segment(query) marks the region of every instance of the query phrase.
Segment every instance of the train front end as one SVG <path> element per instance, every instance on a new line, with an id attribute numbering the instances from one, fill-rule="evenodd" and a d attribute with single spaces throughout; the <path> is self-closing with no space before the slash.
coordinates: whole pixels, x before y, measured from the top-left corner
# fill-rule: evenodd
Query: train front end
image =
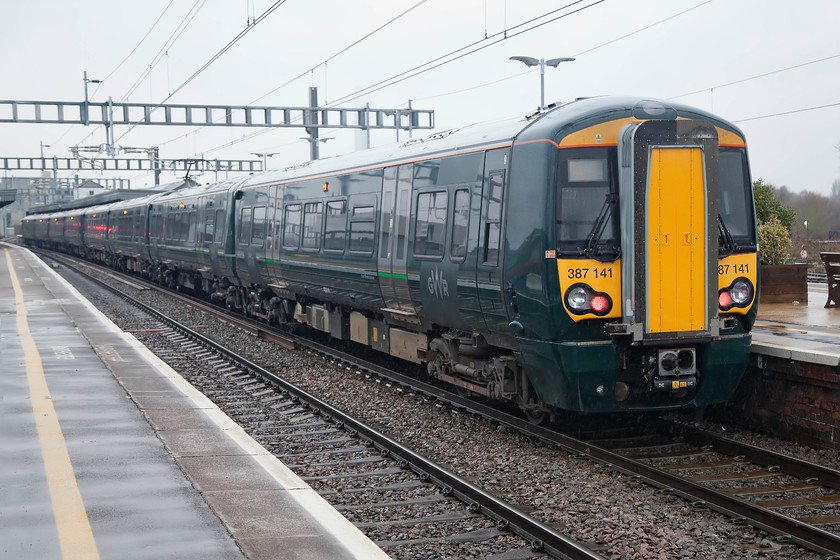
<path id="1" fill-rule="evenodd" d="M 749 361 L 752 327 L 757 309 L 758 267 L 754 209 L 745 142 L 738 129 L 708 114 L 651 101 L 638 101 L 622 110 L 614 105 L 599 110 L 597 100 L 588 111 L 562 122 L 560 108 L 555 113 L 554 159 L 546 176 L 553 198 L 549 211 L 552 225 L 545 229 L 550 248 L 545 252 L 547 304 L 524 322 L 546 325 L 532 329 L 536 337 L 521 336 L 520 358 L 541 401 L 560 408 L 585 411 L 654 410 L 703 406 L 726 401 L 734 392 Z"/>

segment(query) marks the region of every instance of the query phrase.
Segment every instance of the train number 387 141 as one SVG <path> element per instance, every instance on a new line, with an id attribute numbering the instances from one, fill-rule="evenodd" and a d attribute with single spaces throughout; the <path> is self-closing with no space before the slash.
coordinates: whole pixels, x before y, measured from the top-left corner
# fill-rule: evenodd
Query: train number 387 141
<path id="1" fill-rule="evenodd" d="M 569 279 L 585 279 L 591 271 L 592 275 L 591 278 L 613 278 L 613 268 L 568 268 L 567 273 Z"/>
<path id="2" fill-rule="evenodd" d="M 749 273 L 749 264 L 745 264 L 719 264 L 719 275 L 723 275 L 731 273 L 738 273 L 742 274 Z"/>

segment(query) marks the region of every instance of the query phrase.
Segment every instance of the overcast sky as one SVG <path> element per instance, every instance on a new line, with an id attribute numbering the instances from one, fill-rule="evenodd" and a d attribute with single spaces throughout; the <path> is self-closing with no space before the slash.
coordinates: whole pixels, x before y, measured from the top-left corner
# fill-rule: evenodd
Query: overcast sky
<path id="1" fill-rule="evenodd" d="M 829 194 L 833 180 L 840 178 L 840 5 L 837 0 L 780 1 L 772 0 L 596 0 L 553 2 L 538 0 L 162 0 L 127 1 L 121 0 L 4 0 L 0 22 L 0 99 L 78 101 L 84 98 L 83 72 L 102 83 L 88 85 L 91 101 L 161 102 L 194 104 L 306 106 L 310 85 L 319 88 L 319 102 L 344 107 L 406 108 L 432 109 L 438 130 L 533 112 L 539 104 L 539 71 L 508 59 L 516 54 L 540 58 L 574 57 L 578 60 L 545 70 L 546 102 L 607 94 L 629 94 L 678 101 L 712 111 L 745 130 L 750 151 L 752 177 L 780 186 Z M 160 146 L 161 157 L 253 158 L 252 152 L 276 152 L 268 167 L 284 166 L 309 159 L 303 129 L 209 128 L 116 126 L 117 146 L 138 147 Z M 105 143 L 105 129 L 97 126 L 1 124 L 0 156 L 37 156 L 43 141 L 46 155 L 67 157 L 70 145 L 90 146 Z M 322 158 L 354 150 L 353 130 L 323 130 Z M 136 189 L 154 182 L 150 173 L 123 173 Z M 372 133 L 373 145 L 396 141 L 395 131 Z M 246 29 L 242 37 L 188 83 L 184 83 Z M 394 78 L 412 69 L 428 70 L 393 84 Z M 212 174 L 203 175 L 202 182 L 215 180 Z M 380 83 L 365 95 L 356 94 Z"/>

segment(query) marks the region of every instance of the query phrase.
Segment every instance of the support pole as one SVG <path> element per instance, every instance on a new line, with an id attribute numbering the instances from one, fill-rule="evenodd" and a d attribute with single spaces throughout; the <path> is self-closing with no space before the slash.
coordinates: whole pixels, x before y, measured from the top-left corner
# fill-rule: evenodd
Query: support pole
<path id="1" fill-rule="evenodd" d="M 307 112 L 306 124 L 311 125 L 306 127 L 306 130 L 309 135 L 310 149 L 310 160 L 319 160 L 319 141 L 318 115 L 317 108 L 318 104 L 317 99 L 317 87 L 309 87 L 309 108 Z"/>

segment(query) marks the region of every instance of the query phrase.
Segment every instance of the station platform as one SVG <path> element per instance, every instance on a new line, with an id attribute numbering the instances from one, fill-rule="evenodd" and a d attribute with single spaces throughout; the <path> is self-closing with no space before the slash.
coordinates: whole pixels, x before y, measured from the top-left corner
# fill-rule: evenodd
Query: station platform
<path id="1" fill-rule="evenodd" d="M 14 245 L 0 244 L 0 418 L 0 557 L 17 559 L 74 558 L 281 559 L 344 558 L 375 559 L 389 557 L 285 466 L 131 335 L 123 332 L 30 251 Z"/>
<path id="2" fill-rule="evenodd" d="M 824 365 L 835 367 L 840 366 L 840 308 L 825 308 L 828 289 L 826 284 L 809 283 L 808 303 L 779 303 L 767 304 L 760 302 L 757 319 L 753 329 L 752 350 L 755 354 L 789 359 L 793 361 Z"/>

